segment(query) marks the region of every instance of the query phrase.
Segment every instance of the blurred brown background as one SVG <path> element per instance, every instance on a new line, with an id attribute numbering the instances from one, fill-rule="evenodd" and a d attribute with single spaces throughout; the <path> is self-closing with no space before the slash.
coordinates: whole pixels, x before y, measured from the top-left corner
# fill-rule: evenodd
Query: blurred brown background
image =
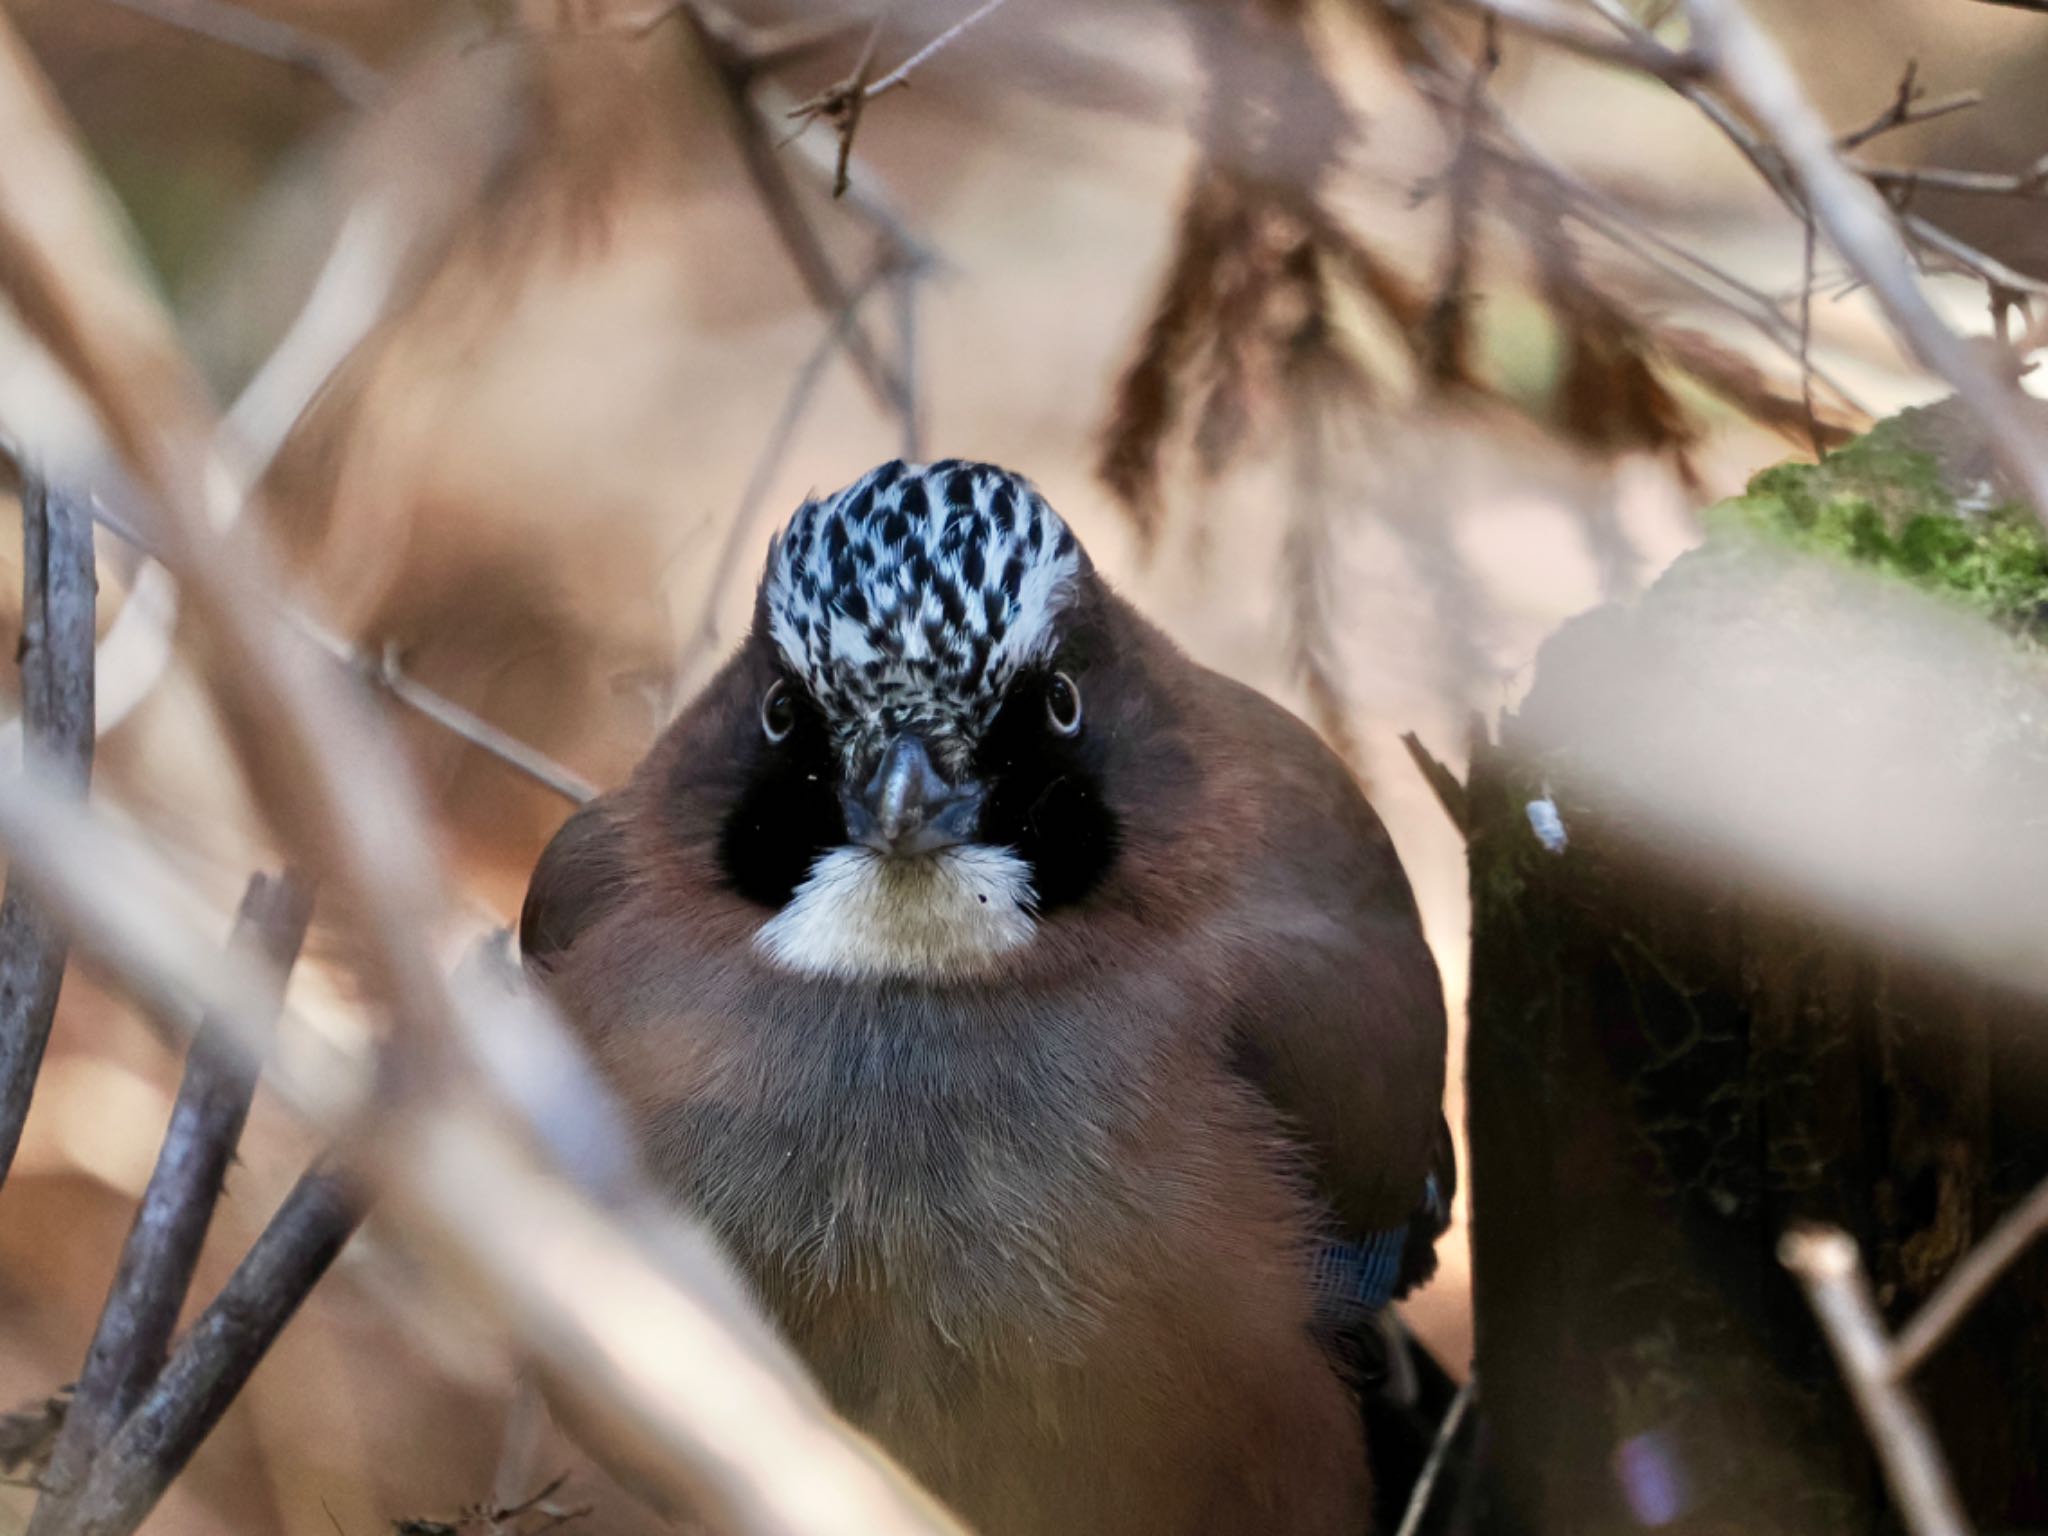
<path id="1" fill-rule="evenodd" d="M 811 300 L 749 176 L 715 69 L 680 20 L 640 8 L 266 0 L 250 9 L 348 54 L 341 79 L 196 34 L 189 6 L 12 0 L 6 5 L 115 185 L 223 400 L 238 394 L 299 310 L 337 230 L 368 189 L 406 187 L 382 216 L 447 224 L 401 285 L 402 303 L 326 389 L 273 468 L 270 505 L 312 608 L 370 650 L 394 645 L 407 672 L 604 786 L 618 780 L 742 628 L 767 533 L 808 491 L 836 486 L 902 449 L 903 427 L 839 354 L 812 366 L 835 321 Z M 1672 452 L 1591 452 L 1558 425 L 1562 331 L 1524 257 L 1492 235 L 1516 210 L 1481 201 L 1473 318 L 1484 392 L 1446 403 L 1424 393 L 1360 324 L 1376 387 L 1335 433 L 1314 520 L 1291 513 L 1286 424 L 1269 417 L 1216 475 L 1168 465 L 1164 532 L 1149 551 L 1094 470 L 1105 421 L 1171 255 L 1207 83 L 1181 6 L 1012 0 L 867 108 L 856 143 L 860 187 L 881 190 L 934 259 L 915 289 L 914 365 L 923 453 L 994 459 L 1034 476 L 1116 580 L 1197 656 L 1344 730 L 1410 866 L 1457 1017 L 1466 978 L 1463 850 L 1397 740 L 1410 729 L 1457 768 L 1471 717 L 1512 700 L 1536 641 L 1565 615 L 1636 589 L 1692 539 L 1692 509 L 1793 448 L 1696 385 L 1674 385 L 1693 430 L 1688 485 Z M 354 1247 L 158 1516 L 155 1530 L 372 1533 L 400 1516 L 444 1515 L 488 1493 L 510 1367 L 371 1233 Z M 20 1162 L 0 1201 L 0 1405 L 37 1400 L 74 1373 L 176 1086 L 177 1059 L 148 1024 L 74 974 Z M 1667 92 L 1511 42 L 1490 94 L 1531 139 L 1658 232 L 1777 295 L 1799 284 L 1801 231 L 1709 128 Z M 1830 117 L 1846 128 L 1880 112 L 1909 58 L 1931 91 L 1983 88 L 1984 106 L 1882 140 L 1885 159 L 2016 170 L 2048 148 L 2048 20 L 1962 0 L 1789 0 L 1763 7 Z M 1321 62 L 1363 124 L 1323 193 L 1377 257 L 1427 290 L 1444 256 L 1446 167 L 1456 146 L 1351 6 L 1308 10 Z M 174 670 L 102 744 L 99 782 L 218 892 L 222 932 L 254 850 L 240 798 L 193 689 Z M 485 921 L 515 912 L 525 873 L 565 804 L 412 716 L 406 719 Z M 1872 412 L 1927 395 L 1862 302 L 1820 278 L 1813 354 Z M 310 1151 L 282 1113 L 260 1099 L 197 1292 L 222 1276 Z M 1703 331 L 1797 394 L 1796 372 L 1728 315 L 1617 252 L 1587 247 L 1585 269 L 1659 322 Z M 0 330 L 0 423 L 88 454 L 88 436 L 38 360 Z M 831 259 L 852 283 L 874 262 L 874 223 L 827 196 L 804 154 L 831 155 L 829 125 L 778 149 Z M 2041 204 L 1933 199 L 1919 206 L 2022 270 L 2048 270 Z M 1470 1356 L 1465 1262 L 1456 1242 L 1410 1318 L 1454 1365 Z M 890 11 L 877 56 L 890 66 L 971 7 L 907 0 Z M 843 76 L 861 47 L 858 27 L 776 75 L 795 100 Z M 1299 661 L 1303 604 L 1318 605 L 1334 699 L 1311 699 Z M 861 308 L 868 331 L 893 358 L 901 335 L 886 283 Z M 735 14 L 766 33 L 832 9 L 761 4 Z M 1984 329 L 1980 292 L 1959 281 L 1936 290 L 1960 324 Z M 781 453 L 763 463 L 797 380 L 817 382 Z M 104 601 L 118 608 L 133 562 L 109 541 Z M 308 967 L 296 982 L 313 1017 L 340 1019 Z M 0 1529 L 26 1513 L 18 1493 L 0 1504 Z"/>

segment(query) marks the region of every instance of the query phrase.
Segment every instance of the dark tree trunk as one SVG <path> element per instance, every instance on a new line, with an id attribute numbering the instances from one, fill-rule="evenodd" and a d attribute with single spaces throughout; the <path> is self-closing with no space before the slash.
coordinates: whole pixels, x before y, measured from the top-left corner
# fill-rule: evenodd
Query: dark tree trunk
<path id="1" fill-rule="evenodd" d="M 1798 648 L 1812 616 L 1760 577 L 1752 601 L 1703 601 L 1697 570 L 1652 590 L 1635 610 L 1591 616 L 1545 649 L 1529 703 L 1475 759 L 1468 787 L 1473 940 L 1468 1089 L 1478 1369 L 1488 1448 L 1486 1530 L 1500 1532 L 1868 1533 L 1896 1528 L 1859 1427 L 1802 1298 L 1774 1253 L 1788 1223 L 1838 1222 L 1857 1238 L 1893 1327 L 2048 1167 L 2048 1004 L 1997 989 L 1971 969 L 1820 914 L 1762 875 L 1692 856 L 1640 813 L 1660 786 L 1580 778 L 1560 739 L 1627 736 L 1634 702 L 1614 669 L 1645 644 L 1691 646 L 1701 669 L 1726 665 L 1721 621 L 1777 627 L 1772 644 Z M 2048 1253 L 2026 1258 L 1916 1380 L 1974 1522 L 1986 1532 L 2048 1526 Z M 1555 789 L 1569 843 L 1553 853 L 1535 836 L 1527 806 Z M 1867 832 L 1878 850 L 1895 831 L 1874 811 Z M 1571 699 L 1571 731 L 1558 731 L 1558 700 Z"/>

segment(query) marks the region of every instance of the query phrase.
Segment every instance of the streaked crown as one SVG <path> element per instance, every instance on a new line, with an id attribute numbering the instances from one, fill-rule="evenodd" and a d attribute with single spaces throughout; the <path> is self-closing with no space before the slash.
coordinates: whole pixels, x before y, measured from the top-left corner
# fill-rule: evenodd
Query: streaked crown
<path id="1" fill-rule="evenodd" d="M 1048 656 L 1057 642 L 1057 622 L 1086 559 L 1066 524 L 1024 478 L 992 465 L 950 460 L 924 466 L 890 462 L 829 497 L 805 502 L 771 548 L 764 593 L 770 634 L 784 661 L 808 688 L 844 746 L 913 729 L 956 741 L 969 738 L 987 724 L 1016 672 Z"/>

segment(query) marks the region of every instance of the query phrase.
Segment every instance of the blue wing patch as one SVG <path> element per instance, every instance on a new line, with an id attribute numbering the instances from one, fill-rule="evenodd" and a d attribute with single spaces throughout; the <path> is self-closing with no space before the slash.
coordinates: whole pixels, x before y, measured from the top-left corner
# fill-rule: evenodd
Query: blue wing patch
<path id="1" fill-rule="evenodd" d="M 1378 1311 L 1392 1302 L 1400 1284 L 1404 1255 L 1411 1236 L 1411 1222 L 1376 1232 L 1357 1242 L 1328 1242 L 1317 1253 L 1312 1274 L 1312 1288 L 1318 1312 L 1328 1315 Z M 1439 1227 L 1447 1214 L 1437 1177 L 1429 1175 L 1419 1207 Z"/>

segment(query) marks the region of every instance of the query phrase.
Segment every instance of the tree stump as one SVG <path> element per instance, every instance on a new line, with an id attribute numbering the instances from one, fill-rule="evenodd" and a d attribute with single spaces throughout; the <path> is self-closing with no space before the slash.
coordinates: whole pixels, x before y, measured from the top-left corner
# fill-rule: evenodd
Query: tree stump
<path id="1" fill-rule="evenodd" d="M 1799 805 L 1786 831 L 1883 862 L 1889 847 L 1917 857 L 1927 776 L 1914 754 L 1916 733 L 1973 804 L 2033 806 L 2048 827 L 2048 667 L 2030 632 L 2048 606 L 2048 557 L 1950 410 L 1902 416 L 1822 464 L 1771 471 L 1710 521 L 1710 538 L 1636 603 L 1576 620 L 1544 647 L 1527 702 L 1475 756 L 1468 787 L 1473 943 L 1468 1089 L 1478 1371 L 1485 1424 L 1483 1530 L 1502 1532 L 1858 1533 L 1896 1529 L 1864 1437 L 1801 1295 L 1775 1257 L 1788 1224 L 1826 1220 L 1854 1234 L 1894 1328 L 2048 1167 L 2048 964 L 2011 961 L 2007 928 L 2034 922 L 2048 951 L 2048 837 L 2023 814 L 1945 850 L 1921 914 L 1911 879 L 1902 904 L 1817 903 L 1802 871 L 1720 846 L 1723 824 L 1657 809 L 1698 758 L 1716 763 L 1702 792 L 1766 819 Z M 2020 1263 L 1915 1381 L 1980 1530 L 2048 1525 L 2048 1254 Z M 1911 582 L 2004 659 L 1987 672 L 1939 648 L 1896 665 L 1862 601 L 1872 581 L 1887 592 Z M 1821 701 L 1787 743 L 1749 718 L 1749 704 L 1801 669 Z M 1846 742 L 1885 742 L 1832 800 L 1817 775 L 1842 771 L 1823 749 L 1838 725 Z M 1982 872 L 1993 918 L 1953 909 Z M 1754 765 L 1727 743 L 1754 730 Z"/>

